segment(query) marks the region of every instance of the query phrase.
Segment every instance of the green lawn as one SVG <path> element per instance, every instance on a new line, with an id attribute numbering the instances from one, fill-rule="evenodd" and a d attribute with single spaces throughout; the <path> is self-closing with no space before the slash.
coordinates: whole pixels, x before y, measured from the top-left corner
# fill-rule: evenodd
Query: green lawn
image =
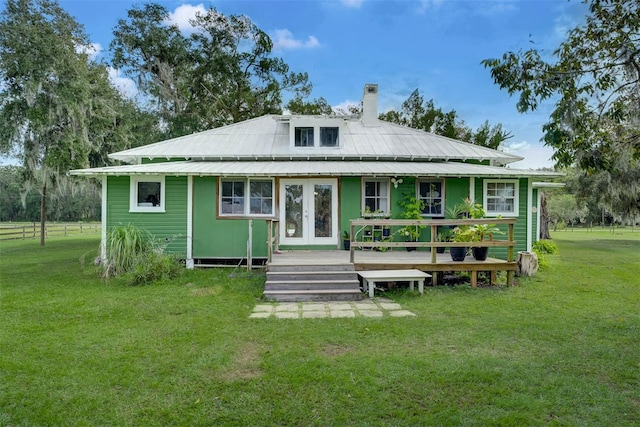
<path id="1" fill-rule="evenodd" d="M 640 422 L 640 232 L 605 232 L 564 231 L 553 234 L 561 254 L 548 257 L 550 267 L 510 288 L 471 288 L 467 286 L 428 288 L 423 295 L 401 291 L 387 295 L 417 314 L 411 318 L 382 318 L 278 320 L 248 318 L 262 291 L 263 277 L 229 269 L 195 270 L 172 284 L 138 287 L 128 287 L 97 279 L 90 262 L 83 269 L 78 259 L 94 260 L 98 236 L 51 239 L 43 249 L 34 241 L 0 242 L 0 426 L 107 425 L 256 425 L 326 426 L 361 425 L 488 425 L 637 426 Z"/>

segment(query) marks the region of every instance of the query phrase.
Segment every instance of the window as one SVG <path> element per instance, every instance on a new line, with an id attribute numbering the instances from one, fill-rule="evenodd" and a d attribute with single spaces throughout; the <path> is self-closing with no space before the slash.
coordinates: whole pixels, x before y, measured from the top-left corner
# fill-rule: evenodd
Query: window
<path id="1" fill-rule="evenodd" d="M 364 195 L 363 206 L 363 210 L 368 210 L 372 212 L 379 211 L 387 213 L 389 212 L 389 181 L 385 179 L 381 180 L 368 179 L 363 182 L 364 189 L 363 193 Z"/>
<path id="2" fill-rule="evenodd" d="M 305 147 L 309 146 L 310 147 L 314 146 L 314 127 L 295 127 L 295 147 Z"/>
<path id="3" fill-rule="evenodd" d="M 338 146 L 339 128 L 337 127 L 320 127 L 320 147 L 334 147 Z"/>
<path id="4" fill-rule="evenodd" d="M 273 214 L 273 179 L 230 179 L 221 181 L 220 198 L 220 215 L 239 216 L 261 216 Z"/>
<path id="5" fill-rule="evenodd" d="M 132 176 L 130 179 L 130 212 L 164 212 L 165 208 L 165 181 L 163 176 L 153 177 L 143 176 L 145 177 L 138 177 Z"/>
<path id="6" fill-rule="evenodd" d="M 423 215 L 428 216 L 444 216 L 444 184 L 442 180 L 420 180 L 418 183 L 418 196 L 424 203 Z"/>
<path id="7" fill-rule="evenodd" d="M 518 180 L 484 180 L 484 198 L 483 202 L 487 215 L 518 216 Z"/>

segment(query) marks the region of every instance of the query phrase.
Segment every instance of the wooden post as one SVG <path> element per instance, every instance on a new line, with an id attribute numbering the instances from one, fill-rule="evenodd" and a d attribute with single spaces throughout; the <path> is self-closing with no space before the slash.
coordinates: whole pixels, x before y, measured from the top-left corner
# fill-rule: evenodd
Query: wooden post
<path id="1" fill-rule="evenodd" d="M 250 272 L 252 268 L 252 242 L 253 224 L 253 220 L 249 218 L 248 224 L 249 234 L 248 232 L 247 249 L 247 271 Z"/>
<path id="2" fill-rule="evenodd" d="M 267 246 L 268 262 L 270 263 L 272 260 L 272 246 L 273 232 L 272 228 L 273 224 L 272 220 L 267 219 L 266 222 L 268 229 Z"/>
<path id="3" fill-rule="evenodd" d="M 355 248 L 353 244 L 355 241 L 355 236 L 354 232 L 355 228 L 353 224 L 351 222 L 350 224 L 350 263 L 354 263 L 354 250 Z"/>
<path id="4" fill-rule="evenodd" d="M 431 246 L 431 262 L 432 264 L 436 264 L 437 260 L 437 251 L 435 247 Z M 431 243 L 434 243 L 437 230 L 437 226 L 432 224 L 431 229 Z"/>
<path id="5" fill-rule="evenodd" d="M 517 274 L 520 276 L 528 276 L 530 277 L 535 275 L 538 269 L 538 262 L 537 255 L 533 252 L 521 251 L 518 252 L 517 267 Z"/>

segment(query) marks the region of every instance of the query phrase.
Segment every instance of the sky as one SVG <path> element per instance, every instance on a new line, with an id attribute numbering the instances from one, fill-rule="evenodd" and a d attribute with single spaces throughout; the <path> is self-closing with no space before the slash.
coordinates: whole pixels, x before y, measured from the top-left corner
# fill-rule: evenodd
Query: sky
<path id="1" fill-rule="evenodd" d="M 483 59 L 500 57 L 507 51 L 528 50 L 531 46 L 551 54 L 566 37 L 567 31 L 585 21 L 586 6 L 578 0 L 393 0 L 244 0 L 176 1 L 156 0 L 170 11 L 172 21 L 189 32 L 189 18 L 211 6 L 226 15 L 246 15 L 273 39 L 275 56 L 281 57 L 294 72 L 307 72 L 314 89 L 310 99 L 323 97 L 335 108 L 360 103 L 365 83 L 379 84 L 379 112 L 400 109 L 402 103 L 417 88 L 425 100 L 433 99 L 436 106 L 446 111 L 454 109 L 467 125 L 475 129 L 487 120 L 493 125 L 500 123 L 514 135 L 506 144 L 505 150 L 526 158 L 510 166 L 519 169 L 553 167 L 552 150 L 542 144 L 542 126 L 548 118 L 554 104 L 550 101 L 533 113 L 521 114 L 516 111 L 516 100 L 494 84 L 489 71 L 480 64 Z M 97 60 L 110 61 L 109 47 L 117 21 L 126 18 L 128 9 L 145 1 L 113 0 L 59 0 L 59 4 L 82 24 L 95 47 Z M 135 94 L 135 84 L 117 71 L 111 69 L 112 80 L 130 94 Z"/>

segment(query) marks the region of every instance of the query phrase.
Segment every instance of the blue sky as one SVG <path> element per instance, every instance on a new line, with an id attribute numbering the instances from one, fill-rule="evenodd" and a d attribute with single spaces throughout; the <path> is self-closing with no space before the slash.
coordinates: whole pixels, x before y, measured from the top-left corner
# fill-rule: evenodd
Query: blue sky
<path id="1" fill-rule="evenodd" d="M 539 48 L 551 53 L 566 36 L 566 32 L 583 21 L 587 9 L 580 1 L 552 0 L 425 0 L 421 1 L 351 0 L 303 0 L 299 1 L 251 0 L 214 0 L 209 2 L 191 1 L 157 1 L 171 11 L 173 21 L 186 27 L 188 18 L 198 11 L 212 6 L 224 14 L 244 14 L 273 38 L 276 55 L 282 57 L 294 71 L 307 71 L 314 87 L 312 98 L 323 97 L 334 107 L 359 102 L 365 82 L 379 84 L 379 111 L 397 109 L 413 90 L 418 88 L 426 100 L 433 98 L 436 104 L 446 110 L 455 109 L 468 125 L 475 129 L 487 119 L 492 124 L 500 123 L 515 136 L 508 142 L 508 151 L 524 156 L 526 160 L 512 165 L 518 168 L 535 168 L 553 165 L 549 159 L 553 152 L 541 144 L 542 126 L 546 121 L 553 105 L 549 103 L 534 113 L 520 114 L 515 109 L 516 100 L 493 84 L 489 71 L 480 64 L 482 59 L 500 56 L 508 50 L 529 49 L 532 39 Z M 114 26 L 136 2 L 127 0 L 59 0 L 60 5 L 83 25 L 102 58 L 108 60 L 108 49 Z M 120 77 L 120 85 L 128 83 Z"/>

